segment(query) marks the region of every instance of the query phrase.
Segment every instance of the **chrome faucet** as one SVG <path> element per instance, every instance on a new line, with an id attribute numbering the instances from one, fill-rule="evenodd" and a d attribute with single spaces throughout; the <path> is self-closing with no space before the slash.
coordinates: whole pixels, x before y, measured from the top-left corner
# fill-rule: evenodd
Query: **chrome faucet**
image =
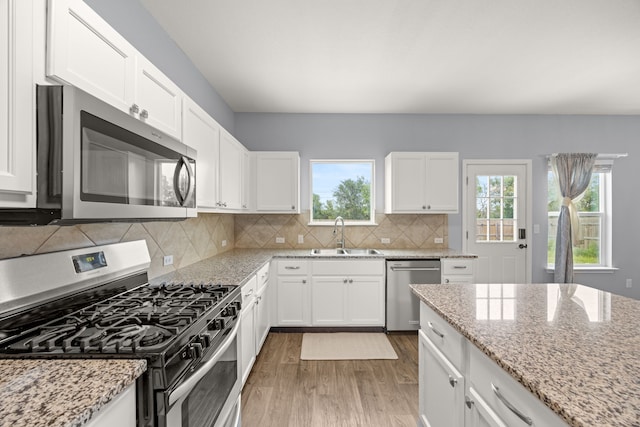
<path id="1" fill-rule="evenodd" d="M 337 246 L 343 249 L 345 248 L 344 231 L 344 219 L 340 216 L 339 216 L 335 218 L 333 234 L 336 235 L 337 233 L 337 225 L 339 220 L 341 223 L 341 239 L 337 241 Z"/>

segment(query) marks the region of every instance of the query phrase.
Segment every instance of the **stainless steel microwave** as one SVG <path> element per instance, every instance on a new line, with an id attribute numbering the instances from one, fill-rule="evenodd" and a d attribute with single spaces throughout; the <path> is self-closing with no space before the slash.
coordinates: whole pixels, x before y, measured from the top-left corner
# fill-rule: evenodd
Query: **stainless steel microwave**
<path id="1" fill-rule="evenodd" d="M 143 121 L 127 114 L 83 91 L 71 86 L 37 86 L 37 210 L 36 219 L 29 219 L 30 223 L 63 223 L 132 220 L 182 219 L 197 216 L 195 197 L 196 177 L 196 151 L 150 126 Z"/>

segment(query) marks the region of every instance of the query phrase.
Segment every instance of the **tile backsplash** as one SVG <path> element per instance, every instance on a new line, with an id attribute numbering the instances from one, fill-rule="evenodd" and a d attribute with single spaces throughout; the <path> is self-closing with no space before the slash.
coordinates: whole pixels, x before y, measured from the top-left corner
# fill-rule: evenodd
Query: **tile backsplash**
<path id="1" fill-rule="evenodd" d="M 391 215 L 377 214 L 375 226 L 357 226 L 347 225 L 344 230 L 346 247 L 374 248 L 381 249 L 442 249 L 448 247 L 448 215 L 415 214 L 395 214 Z M 333 233 L 333 222 L 328 226 L 309 226 L 309 210 L 297 215 L 270 215 L 244 214 L 235 216 L 235 248 L 317 248 L 336 247 L 337 238 Z M 284 243 L 276 243 L 276 238 L 284 238 Z M 382 243 L 382 238 L 388 238 L 390 243 Z M 443 243 L 435 243 L 435 238 L 441 238 Z M 298 243 L 298 236 L 302 236 L 303 243 Z"/>
<path id="2" fill-rule="evenodd" d="M 178 222 L 166 221 L 131 223 L 98 223 L 67 226 L 0 227 L 0 259 L 78 248 L 121 242 L 145 239 L 151 258 L 149 273 L 150 279 L 226 251 L 234 247 L 234 216 L 230 214 L 201 214 L 197 217 Z M 173 255 L 173 265 L 163 266 L 163 255 Z M 227 242 L 227 246 L 222 246 L 223 239 Z"/>
<path id="3" fill-rule="evenodd" d="M 142 239 L 146 241 L 151 258 L 149 277 L 153 278 L 234 248 L 271 248 L 302 249 L 335 247 L 337 240 L 333 233 L 333 226 L 308 226 L 309 211 L 298 215 L 216 214 L 201 213 L 198 217 L 176 222 L 166 221 L 131 223 L 98 223 L 67 226 L 0 227 L 0 259 Z M 439 249 L 448 247 L 447 215 L 393 215 L 377 214 L 375 226 L 345 226 L 345 246 L 350 247 L 389 249 Z M 173 255 L 174 265 L 162 266 L 164 255 Z M 381 238 L 389 238 L 389 244 L 382 244 Z M 284 243 L 276 243 L 276 237 L 284 238 Z M 444 243 L 435 243 L 434 238 L 442 238 Z M 304 243 L 297 243 L 301 234 Z M 227 242 L 227 246 L 222 246 L 223 241 Z"/>

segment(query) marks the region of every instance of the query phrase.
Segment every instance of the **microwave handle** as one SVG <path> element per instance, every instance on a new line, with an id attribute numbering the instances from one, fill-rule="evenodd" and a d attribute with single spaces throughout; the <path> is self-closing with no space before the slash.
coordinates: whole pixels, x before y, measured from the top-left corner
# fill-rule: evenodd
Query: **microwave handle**
<path id="1" fill-rule="evenodd" d="M 188 157 L 182 156 L 178 161 L 175 168 L 173 180 L 174 192 L 179 202 L 180 206 L 184 206 L 188 204 L 193 196 L 195 183 L 193 171 L 190 165 Z M 187 193 L 184 197 L 180 190 L 179 183 L 180 172 L 184 166 L 187 172 L 188 180 Z"/>

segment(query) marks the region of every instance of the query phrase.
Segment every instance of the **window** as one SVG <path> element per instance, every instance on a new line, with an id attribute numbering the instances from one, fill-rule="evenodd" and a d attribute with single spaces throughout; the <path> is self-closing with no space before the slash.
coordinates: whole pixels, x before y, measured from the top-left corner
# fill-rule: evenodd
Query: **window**
<path id="1" fill-rule="evenodd" d="M 574 267 L 612 267 L 611 248 L 611 164 L 603 161 L 596 161 L 590 184 L 581 198 L 574 202 L 578 212 L 582 241 L 573 243 L 573 251 Z M 548 177 L 548 265 L 553 268 L 555 257 L 555 244 L 557 232 L 557 225 L 561 198 L 553 171 L 549 168 Z"/>
<path id="2" fill-rule="evenodd" d="M 374 224 L 374 160 L 310 160 L 311 206 L 311 224 L 334 224 L 335 217 L 340 216 L 344 218 L 345 222 L 360 224 Z"/>
<path id="3" fill-rule="evenodd" d="M 476 178 L 476 242 L 512 242 L 518 240 L 515 231 L 518 227 L 517 216 L 513 209 L 517 206 L 517 176 L 511 175 L 499 175 L 495 176 L 479 175 Z"/>

